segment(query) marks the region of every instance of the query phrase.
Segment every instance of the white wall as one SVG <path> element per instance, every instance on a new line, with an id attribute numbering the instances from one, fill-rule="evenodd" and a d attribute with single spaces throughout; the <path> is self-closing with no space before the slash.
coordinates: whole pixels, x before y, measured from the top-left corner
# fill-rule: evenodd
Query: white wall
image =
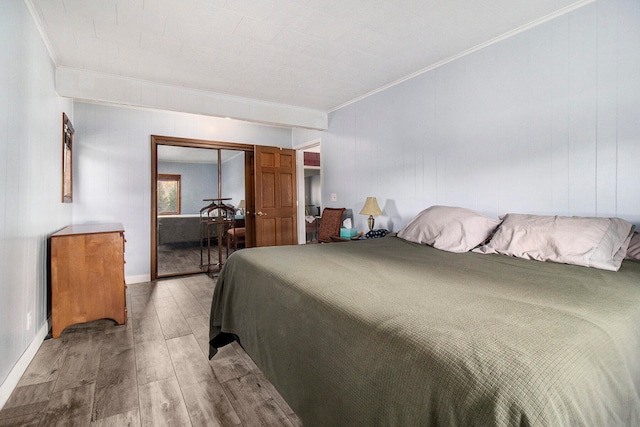
<path id="1" fill-rule="evenodd" d="M 72 103 L 57 96 L 54 89 L 54 67 L 44 44 L 24 2 L 18 0 L 2 1 L 0 17 L 0 129 L 0 385 L 0 408 L 21 374 L 20 367 L 13 370 L 22 355 L 33 342 L 41 343 L 35 338 L 43 328 L 47 331 L 47 236 L 69 224 L 71 217 L 71 205 L 61 203 L 62 113 L 66 112 L 73 122 Z M 32 313 L 33 324 L 27 331 L 27 314 Z"/>
<path id="2" fill-rule="evenodd" d="M 322 198 L 321 189 L 321 177 L 320 173 L 315 175 L 308 176 L 304 178 L 305 190 L 305 196 L 304 205 L 313 205 L 317 207 L 322 207 L 321 196 Z M 311 214 L 315 215 L 317 213 L 313 212 Z"/>
<path id="3" fill-rule="evenodd" d="M 245 154 L 242 151 L 222 163 L 222 197 L 227 198 L 231 198 L 231 200 L 224 202 L 237 207 L 242 199 L 246 199 L 245 194 L 245 168 L 244 164 L 245 158 Z"/>
<path id="4" fill-rule="evenodd" d="M 123 224 L 127 241 L 125 275 L 132 280 L 139 280 L 150 275 L 150 193 L 151 161 L 150 135 L 159 135 L 273 146 L 291 147 L 291 130 L 231 120 L 181 113 L 165 112 L 74 102 L 75 150 L 76 159 L 74 181 L 75 189 L 72 219 L 74 223 L 101 222 L 119 222 Z"/>
<path id="5" fill-rule="evenodd" d="M 377 226 L 397 230 L 419 211 L 433 204 L 442 204 L 468 207 L 494 217 L 509 212 L 569 215 L 618 216 L 640 225 L 640 3 L 636 0 L 600 0 L 331 113 L 328 132 L 322 136 L 323 200 L 325 206 L 343 206 L 354 209 L 357 227 L 365 230 L 366 218 L 358 214 L 367 196 L 376 196 L 385 216 L 378 219 Z M 309 132 L 294 132 L 294 146 L 313 137 Z M 338 202 L 330 202 L 330 193 L 338 193 Z"/>

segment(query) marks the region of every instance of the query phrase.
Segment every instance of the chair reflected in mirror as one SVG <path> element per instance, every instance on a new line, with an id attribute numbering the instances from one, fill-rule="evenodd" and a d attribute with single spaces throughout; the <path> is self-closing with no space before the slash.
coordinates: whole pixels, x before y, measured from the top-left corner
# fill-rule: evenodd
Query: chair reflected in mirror
<path id="1" fill-rule="evenodd" d="M 233 226 L 227 230 L 226 235 L 226 240 L 227 258 L 231 252 L 232 247 L 234 252 L 238 250 L 238 245 L 243 245 L 244 247 L 246 234 L 245 222 L 245 218 L 237 218 L 234 222 Z"/>

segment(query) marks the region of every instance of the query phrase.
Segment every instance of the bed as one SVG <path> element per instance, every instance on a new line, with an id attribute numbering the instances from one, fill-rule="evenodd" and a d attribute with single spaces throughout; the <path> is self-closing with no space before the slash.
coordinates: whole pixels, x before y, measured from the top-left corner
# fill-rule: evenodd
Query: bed
<path id="1" fill-rule="evenodd" d="M 472 252 L 453 253 L 393 236 L 335 244 L 250 249 L 236 252 L 228 260 L 219 276 L 211 308 L 210 329 L 211 358 L 218 348 L 234 340 L 239 342 L 307 426 L 514 425 L 591 425 L 595 426 L 640 425 L 640 261 L 624 260 L 617 271 Z"/>

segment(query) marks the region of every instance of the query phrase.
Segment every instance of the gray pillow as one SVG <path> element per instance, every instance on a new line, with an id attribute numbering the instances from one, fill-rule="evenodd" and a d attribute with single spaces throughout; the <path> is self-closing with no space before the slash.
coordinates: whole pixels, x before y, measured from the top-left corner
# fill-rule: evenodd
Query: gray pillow
<path id="1" fill-rule="evenodd" d="M 629 259 L 636 260 L 640 261 L 640 233 L 637 231 L 635 231 L 632 236 L 627 250 L 626 258 Z"/>
<path id="2" fill-rule="evenodd" d="M 500 221 L 489 218 L 465 208 L 442 206 L 433 206 L 422 211 L 407 224 L 403 229 L 398 232 L 397 236 L 411 242 L 428 245 L 446 251 L 459 253 L 468 251 L 485 242 L 500 223 Z"/>
<path id="3" fill-rule="evenodd" d="M 626 253 L 633 230 L 633 224 L 618 218 L 604 218 L 543 216 L 519 214 L 508 214 L 503 217 L 503 221 L 490 242 L 475 251 L 483 253 L 494 253 L 535 260 L 556 262 L 597 268 L 614 271 L 618 270 Z"/>

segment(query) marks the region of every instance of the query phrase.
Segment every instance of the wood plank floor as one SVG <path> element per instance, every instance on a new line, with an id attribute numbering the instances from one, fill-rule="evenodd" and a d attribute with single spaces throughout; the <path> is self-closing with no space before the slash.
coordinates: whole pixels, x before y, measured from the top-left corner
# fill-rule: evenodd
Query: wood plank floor
<path id="1" fill-rule="evenodd" d="M 45 340 L 0 414 L 0 426 L 302 426 L 301 422 L 239 345 L 235 343 L 222 348 L 212 361 L 208 360 L 208 340 L 209 312 L 215 281 L 204 274 L 128 285 L 127 298 L 129 317 L 127 325 L 118 326 L 108 319 L 68 327 L 58 339 Z"/>

